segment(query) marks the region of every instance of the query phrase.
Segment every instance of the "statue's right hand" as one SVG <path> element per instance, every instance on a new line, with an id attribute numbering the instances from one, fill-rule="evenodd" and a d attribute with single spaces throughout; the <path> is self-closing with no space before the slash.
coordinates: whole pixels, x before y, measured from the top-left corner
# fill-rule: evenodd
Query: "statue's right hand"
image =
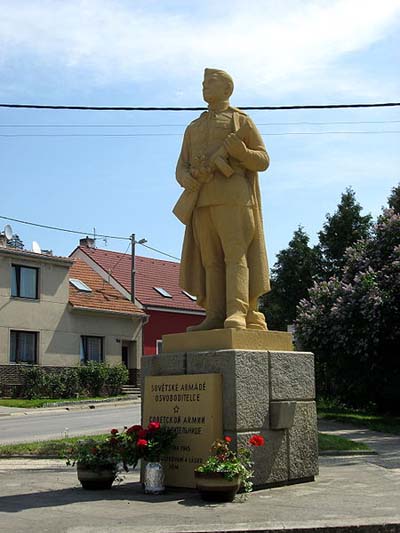
<path id="1" fill-rule="evenodd" d="M 181 184 L 185 189 L 189 191 L 194 192 L 198 191 L 200 187 L 200 183 L 193 177 L 189 175 L 182 176 L 181 183 Z"/>

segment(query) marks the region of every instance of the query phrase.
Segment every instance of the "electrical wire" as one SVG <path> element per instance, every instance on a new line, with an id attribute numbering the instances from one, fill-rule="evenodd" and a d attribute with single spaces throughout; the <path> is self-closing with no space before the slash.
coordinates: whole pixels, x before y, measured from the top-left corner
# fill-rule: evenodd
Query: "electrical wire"
<path id="1" fill-rule="evenodd" d="M 147 128 L 170 127 L 186 127 L 188 124 L 176 124 L 171 123 L 167 124 L 0 124 L 0 128 Z M 327 125 L 378 124 L 396 124 L 400 123 L 400 120 L 382 120 L 380 121 L 333 121 L 311 122 L 300 121 L 294 122 L 273 122 L 261 123 L 257 122 L 257 126 L 277 126 L 310 125 L 314 126 Z"/>
<path id="2" fill-rule="evenodd" d="M 48 225 L 40 224 L 22 220 L 4 216 L 0 215 L 0 219 L 17 222 L 22 224 L 54 230 L 69 233 L 88 236 L 93 232 L 84 232 L 76 230 L 66 229 Z M 130 240 L 130 237 L 115 236 L 99 234 L 96 233 L 96 237 L 107 238 L 118 240 Z"/>
<path id="3" fill-rule="evenodd" d="M 207 110 L 207 107 L 174 107 L 162 106 L 158 107 L 154 106 L 91 106 L 55 105 L 19 104 L 5 104 L 0 104 L 0 108 L 13 108 L 17 109 L 21 108 L 34 109 L 71 110 L 109 111 L 202 111 Z M 391 107 L 400 106 L 400 102 L 385 102 L 383 103 L 340 104 L 310 105 L 297 105 L 275 106 L 239 106 L 240 110 L 285 110 L 308 109 L 329 109 L 368 108 Z"/>
<path id="4" fill-rule="evenodd" d="M 61 228 L 53 226 L 35 223 L 14 218 L 4 216 L 0 215 L 0 219 L 16 222 L 27 225 L 47 229 L 69 233 L 88 236 L 92 234 L 92 232 L 84 232 L 76 230 Z M 131 237 L 114 236 L 110 235 L 98 234 L 96 232 L 96 237 L 98 237 L 119 240 L 125 240 L 129 241 L 128 247 L 123 255 L 125 255 L 131 244 Z M 180 259 L 172 255 L 157 249 L 144 244 L 144 243 L 136 242 L 138 244 L 147 248 L 160 254 L 180 261 Z M 116 264 L 112 267 L 115 268 Z"/>
<path id="5" fill-rule="evenodd" d="M 55 138 L 59 137 L 68 138 L 90 137 L 94 138 L 98 137 L 121 138 L 148 137 L 181 137 L 184 133 L 99 133 L 57 133 L 41 134 L 17 133 L 15 134 L 0 134 L 0 138 L 17 138 L 21 137 L 30 138 Z M 400 133 L 400 130 L 384 130 L 356 131 L 330 131 L 308 132 L 299 131 L 297 132 L 259 132 L 265 136 L 279 136 L 302 135 L 332 135 L 377 134 L 396 134 Z"/>

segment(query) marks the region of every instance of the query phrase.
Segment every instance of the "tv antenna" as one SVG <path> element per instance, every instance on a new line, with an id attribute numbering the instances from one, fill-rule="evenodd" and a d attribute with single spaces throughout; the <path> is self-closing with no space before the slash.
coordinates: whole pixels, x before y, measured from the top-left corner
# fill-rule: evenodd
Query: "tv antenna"
<path id="1" fill-rule="evenodd" d="M 41 248 L 38 242 L 37 241 L 33 241 L 32 244 L 32 252 L 39 254 L 41 254 Z"/>
<path id="2" fill-rule="evenodd" d="M 12 239 L 13 235 L 13 231 L 11 226 L 8 224 L 4 226 L 4 231 L 3 233 L 8 241 Z"/>

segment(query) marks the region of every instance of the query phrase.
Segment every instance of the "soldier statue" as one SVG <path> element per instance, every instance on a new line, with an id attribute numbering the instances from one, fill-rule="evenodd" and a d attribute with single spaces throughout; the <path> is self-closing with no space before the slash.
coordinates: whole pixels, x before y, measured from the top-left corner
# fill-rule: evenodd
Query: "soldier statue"
<path id="1" fill-rule="evenodd" d="M 184 190 L 174 209 L 174 213 L 186 226 L 181 263 L 180 284 L 183 289 L 197 297 L 198 304 L 206 309 L 206 317 L 199 325 L 189 327 L 187 331 L 195 331 L 228 328 L 267 330 L 264 315 L 258 311 L 258 297 L 270 289 L 261 211 L 260 193 L 257 172 L 266 170 L 269 165 L 269 158 L 260 134 L 251 119 L 242 111 L 231 106 L 229 100 L 234 88 L 233 80 L 229 74 L 221 70 L 207 68 L 204 73 L 203 96 L 208 105 L 208 110 L 203 113 L 187 127 L 176 171 L 176 179 Z"/>

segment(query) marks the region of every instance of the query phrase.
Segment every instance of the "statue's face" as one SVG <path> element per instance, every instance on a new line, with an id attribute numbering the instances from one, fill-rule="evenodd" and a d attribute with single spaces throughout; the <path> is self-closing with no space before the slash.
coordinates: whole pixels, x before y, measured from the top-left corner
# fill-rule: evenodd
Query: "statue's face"
<path id="1" fill-rule="evenodd" d="M 227 83 L 225 79 L 220 76 L 213 74 L 205 77 L 203 83 L 203 98 L 206 102 L 210 104 L 226 100 L 229 96 L 229 88 Z"/>

